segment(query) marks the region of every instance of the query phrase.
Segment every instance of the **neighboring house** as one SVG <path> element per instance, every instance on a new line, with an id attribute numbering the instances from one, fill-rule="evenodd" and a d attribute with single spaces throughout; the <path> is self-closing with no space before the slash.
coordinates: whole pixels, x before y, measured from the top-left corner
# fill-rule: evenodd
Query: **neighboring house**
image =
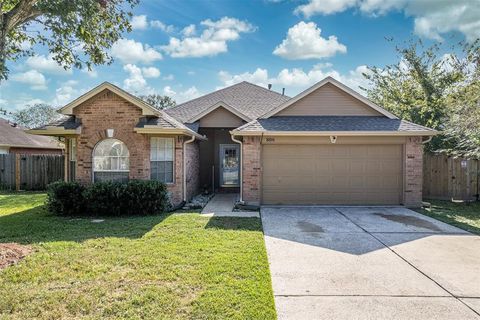
<path id="1" fill-rule="evenodd" d="M 158 110 L 111 84 L 104 83 L 62 108 L 60 113 L 70 116 L 67 120 L 30 131 L 37 134 L 67 137 L 70 178 L 86 183 L 103 180 L 154 179 L 165 182 L 172 196 L 172 203 L 177 204 L 203 190 L 239 190 L 242 201 L 252 204 L 371 204 L 420 206 L 422 198 L 422 165 L 423 143 L 436 134 L 434 130 L 402 120 L 332 78 L 328 77 L 295 97 L 291 98 L 259 86 L 244 82 L 222 89 L 163 111 Z"/>
<path id="2" fill-rule="evenodd" d="M 64 145 L 54 138 L 33 135 L 24 131 L 27 129 L 0 117 L 0 154 L 57 154 L 61 155 L 63 153 Z"/>

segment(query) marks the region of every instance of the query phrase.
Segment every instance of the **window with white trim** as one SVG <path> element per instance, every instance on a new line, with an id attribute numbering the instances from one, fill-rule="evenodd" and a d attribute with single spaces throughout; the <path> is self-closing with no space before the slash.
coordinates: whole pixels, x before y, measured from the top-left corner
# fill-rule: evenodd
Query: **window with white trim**
<path id="1" fill-rule="evenodd" d="M 93 169 L 94 173 L 93 178 L 94 182 L 103 181 L 127 181 L 129 176 L 129 152 L 127 146 L 121 141 L 117 139 L 109 139 L 111 138 L 100 141 L 95 147 L 93 153 Z"/>
<path id="2" fill-rule="evenodd" d="M 172 138 L 151 137 L 150 143 L 151 149 L 150 153 L 151 169 L 151 180 L 155 180 L 160 181 L 166 183 L 174 183 L 174 139 Z"/>

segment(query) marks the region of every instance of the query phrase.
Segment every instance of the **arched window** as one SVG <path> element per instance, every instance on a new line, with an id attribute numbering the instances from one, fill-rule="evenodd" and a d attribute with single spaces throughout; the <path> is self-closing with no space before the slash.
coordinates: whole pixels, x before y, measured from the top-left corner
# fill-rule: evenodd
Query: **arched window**
<path id="1" fill-rule="evenodd" d="M 99 142 L 95 147 L 93 153 L 93 182 L 104 181 L 127 181 L 129 176 L 129 152 L 127 147 L 122 141 L 115 139 L 106 139 Z"/>

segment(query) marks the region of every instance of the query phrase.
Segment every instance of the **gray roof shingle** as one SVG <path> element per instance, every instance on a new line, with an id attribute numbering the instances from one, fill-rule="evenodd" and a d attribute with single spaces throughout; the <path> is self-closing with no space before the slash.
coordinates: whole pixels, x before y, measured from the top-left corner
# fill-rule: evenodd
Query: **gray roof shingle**
<path id="1" fill-rule="evenodd" d="M 34 129 L 38 130 L 47 129 L 47 125 L 49 127 L 61 127 L 66 130 L 75 129 L 82 125 L 81 124 L 80 120 L 78 119 L 74 116 L 64 116 L 57 120 L 53 121 L 52 122 L 48 124 Z"/>
<path id="2" fill-rule="evenodd" d="M 258 131 L 262 132 L 275 131 L 393 131 L 401 132 L 424 131 L 435 131 L 431 129 L 399 119 L 390 119 L 386 117 L 372 116 L 277 116 L 272 118 L 254 120 L 234 130 L 242 132 L 249 132 Z"/>
<path id="3" fill-rule="evenodd" d="M 152 125 L 157 126 L 163 129 L 174 129 L 177 127 L 162 117 L 142 117 L 135 127 L 139 128 L 143 128 L 145 125 L 154 126 Z"/>
<path id="4" fill-rule="evenodd" d="M 290 97 L 245 81 L 240 83 L 224 88 L 200 97 L 178 105 L 172 108 L 163 110 L 173 117 L 186 124 L 193 118 L 219 102 L 225 103 L 234 108 L 244 115 L 251 119 L 255 119 L 290 99 Z"/>
<path id="5" fill-rule="evenodd" d="M 40 136 L 29 134 L 23 130 L 27 129 L 17 125 L 17 126 L 12 125 L 12 123 L 5 119 L 0 118 L 0 145 L 13 146 L 19 146 L 32 148 L 64 149 L 63 145 L 57 140 L 53 138 L 45 136 Z"/>

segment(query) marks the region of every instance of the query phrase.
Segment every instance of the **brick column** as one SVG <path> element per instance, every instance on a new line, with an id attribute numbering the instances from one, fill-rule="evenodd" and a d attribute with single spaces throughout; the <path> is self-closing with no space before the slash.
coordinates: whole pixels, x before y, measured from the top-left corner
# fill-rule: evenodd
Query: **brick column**
<path id="1" fill-rule="evenodd" d="M 422 199 L 423 166 L 423 150 L 422 137 L 407 137 L 404 154 L 405 160 L 405 171 L 404 194 L 404 205 L 408 207 L 421 207 Z"/>
<path id="2" fill-rule="evenodd" d="M 250 137 L 246 135 L 243 140 L 243 148 L 242 152 L 243 166 L 243 200 L 247 203 L 255 205 L 259 205 L 261 196 L 261 137 L 254 136 Z"/>

